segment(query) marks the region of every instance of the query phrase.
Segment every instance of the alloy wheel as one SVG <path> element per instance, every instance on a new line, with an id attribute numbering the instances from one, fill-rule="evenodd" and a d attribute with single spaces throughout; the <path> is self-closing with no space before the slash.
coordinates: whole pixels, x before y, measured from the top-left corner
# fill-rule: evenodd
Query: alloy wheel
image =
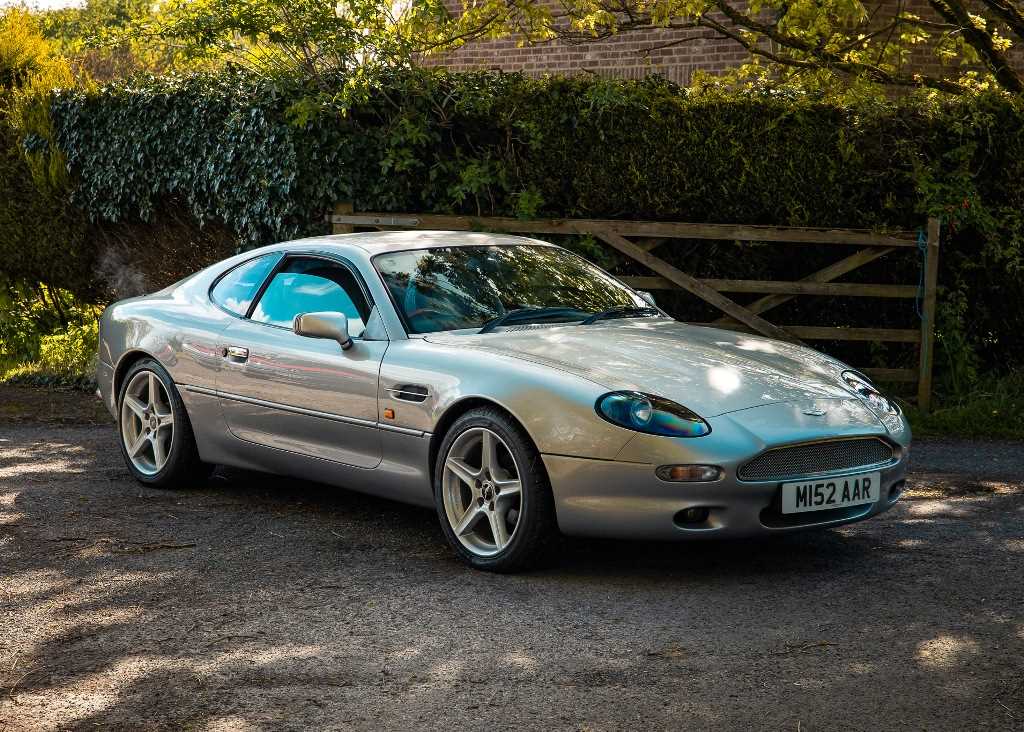
<path id="1" fill-rule="evenodd" d="M 166 387 L 153 371 L 142 370 L 133 376 L 124 393 L 121 406 L 121 432 L 126 453 L 137 470 L 146 475 L 153 475 L 161 471 L 168 461 L 173 436 L 174 420 Z"/>
<path id="2" fill-rule="evenodd" d="M 519 468 L 509 447 L 494 431 L 481 427 L 473 427 L 460 434 L 453 443 L 445 459 L 441 486 L 445 511 L 450 525 L 455 535 L 464 547 L 478 556 L 492 556 L 501 552 L 511 541 L 518 527 L 522 510 L 522 487 Z"/>

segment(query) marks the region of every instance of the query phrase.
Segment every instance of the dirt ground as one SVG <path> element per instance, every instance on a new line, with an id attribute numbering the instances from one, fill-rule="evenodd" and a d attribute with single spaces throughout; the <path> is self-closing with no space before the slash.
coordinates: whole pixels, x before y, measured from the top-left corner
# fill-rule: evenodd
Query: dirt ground
<path id="1" fill-rule="evenodd" d="M 178 493 L 144 489 L 128 478 L 107 418 L 87 396 L 0 387 L 0 730 L 47 729 L 555 729 L 1024 730 L 1024 444 L 921 441 L 914 446 L 910 495 L 885 516 L 850 527 L 759 542 L 679 544 L 567 541 L 556 568 L 522 576 L 496 576 L 470 571 L 452 559 L 432 513 L 320 485 L 233 471 L 218 471 L 208 483 Z"/>

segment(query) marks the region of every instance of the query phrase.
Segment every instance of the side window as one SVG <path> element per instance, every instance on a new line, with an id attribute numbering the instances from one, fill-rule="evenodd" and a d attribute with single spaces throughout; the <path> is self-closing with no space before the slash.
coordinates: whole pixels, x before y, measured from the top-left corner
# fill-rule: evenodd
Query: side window
<path id="1" fill-rule="evenodd" d="M 290 328 L 296 315 L 311 312 L 333 311 L 345 314 L 349 322 L 349 332 L 352 337 L 361 337 L 371 309 L 353 273 L 345 266 L 325 260 L 309 257 L 293 257 L 274 276 L 261 297 L 252 315 L 254 321 Z"/>
<path id="2" fill-rule="evenodd" d="M 272 253 L 255 258 L 237 266 L 221 277 L 211 292 L 212 299 L 221 306 L 240 316 L 245 316 L 261 284 L 279 259 L 281 253 Z"/>

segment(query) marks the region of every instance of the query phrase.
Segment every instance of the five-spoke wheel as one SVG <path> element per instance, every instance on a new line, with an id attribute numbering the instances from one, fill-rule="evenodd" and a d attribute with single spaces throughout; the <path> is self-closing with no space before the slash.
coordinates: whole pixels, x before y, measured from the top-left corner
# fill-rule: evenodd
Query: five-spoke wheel
<path id="1" fill-rule="evenodd" d="M 206 477 L 212 467 L 201 462 L 189 419 L 179 395 L 169 375 L 157 361 L 145 357 L 130 367 L 121 382 L 118 400 L 118 417 L 122 451 L 129 469 L 140 482 L 159 487 L 176 487 Z"/>
<path id="2" fill-rule="evenodd" d="M 167 392 L 157 375 L 151 371 L 138 371 L 129 382 L 121 399 L 121 432 L 127 456 L 138 470 L 147 475 L 153 475 L 159 472 L 167 462 L 173 435 L 174 420 Z"/>
<path id="3" fill-rule="evenodd" d="M 521 502 L 521 488 L 520 473 L 510 449 L 498 435 L 485 427 L 474 427 L 462 432 L 454 442 L 444 463 L 443 492 L 445 508 L 448 519 L 459 541 L 468 549 L 481 556 L 491 556 L 501 551 L 513 538 L 519 521 Z"/>
<path id="4" fill-rule="evenodd" d="M 539 453 L 522 427 L 506 413 L 495 408 L 484 407 L 470 410 L 455 420 L 446 433 L 440 447 L 435 473 L 435 498 L 444 533 L 458 554 L 468 563 L 477 568 L 504 572 L 521 570 L 538 563 L 548 555 L 549 545 L 558 535 L 549 483 Z"/>

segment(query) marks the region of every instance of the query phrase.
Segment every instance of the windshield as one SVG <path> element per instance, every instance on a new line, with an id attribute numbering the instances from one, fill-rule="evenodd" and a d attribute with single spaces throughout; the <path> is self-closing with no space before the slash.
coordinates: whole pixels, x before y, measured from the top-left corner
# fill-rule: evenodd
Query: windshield
<path id="1" fill-rule="evenodd" d="M 559 248 L 533 245 L 434 248 L 388 253 L 375 257 L 374 262 L 398 310 L 403 316 L 410 334 L 480 328 L 517 310 L 516 322 L 567 322 L 582 321 L 595 314 L 618 309 L 625 315 L 636 309 L 644 314 L 656 314 L 642 298 L 582 258 Z"/>

